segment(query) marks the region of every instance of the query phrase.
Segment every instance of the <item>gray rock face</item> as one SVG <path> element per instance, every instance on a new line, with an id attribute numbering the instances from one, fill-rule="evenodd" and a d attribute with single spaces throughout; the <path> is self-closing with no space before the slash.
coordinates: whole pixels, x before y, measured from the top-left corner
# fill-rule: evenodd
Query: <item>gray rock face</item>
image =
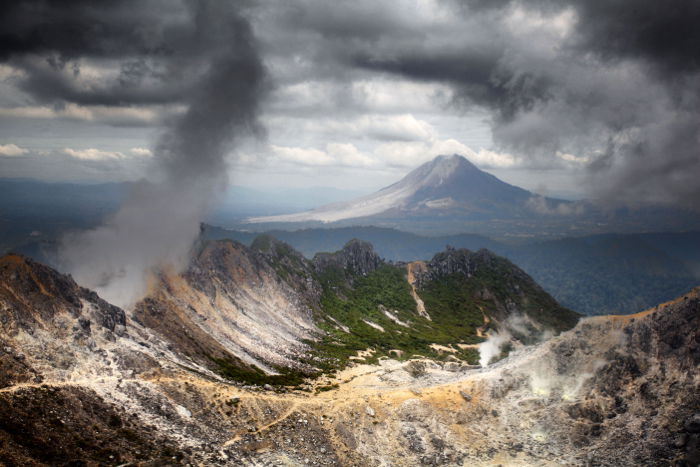
<path id="1" fill-rule="evenodd" d="M 4 310 L 0 324 L 0 329 L 13 335 L 21 329 L 30 333 L 46 325 L 50 325 L 59 314 L 66 313 L 76 319 L 76 327 L 88 336 L 91 331 L 90 323 L 94 322 L 101 327 L 113 333 L 116 326 L 125 326 L 126 316 L 123 310 L 102 300 L 96 293 L 77 285 L 70 276 L 60 274 L 48 267 L 23 256 L 9 255 L 0 259 L 0 280 L 5 286 L 5 291 L 0 298 Z"/>
<path id="2" fill-rule="evenodd" d="M 307 261 L 284 243 L 269 238 L 261 240 L 253 249 L 232 241 L 211 242 L 204 247 L 182 275 L 161 275 L 151 294 L 135 306 L 134 314 L 141 323 L 155 331 L 178 351 L 190 356 L 200 364 L 218 370 L 215 359 L 228 361 L 232 364 L 250 370 L 255 366 L 269 374 L 274 372 L 273 365 L 300 369 L 301 356 L 308 350 L 304 341 L 312 339 L 320 333 L 313 320 L 313 311 L 319 299 L 319 287 L 312 279 L 312 270 Z"/>
<path id="3" fill-rule="evenodd" d="M 345 245 L 343 249 L 335 253 L 321 253 L 316 255 L 313 260 L 314 265 L 317 270 L 322 271 L 331 268 L 336 268 L 345 272 L 351 276 L 364 276 L 378 269 L 384 262 L 375 251 L 370 243 L 358 240 L 351 240 Z"/>
<path id="4" fill-rule="evenodd" d="M 478 272 L 485 270 L 493 270 L 497 265 L 498 256 L 486 249 L 481 249 L 475 252 L 465 249 L 455 249 L 448 246 L 446 250 L 435 255 L 427 264 L 427 268 L 416 272 L 416 285 L 420 288 L 427 282 L 446 276 L 457 273 L 462 275 L 466 278 L 470 278 Z M 526 273 L 511 263 L 509 268 L 514 279 L 531 283 L 535 283 Z"/>

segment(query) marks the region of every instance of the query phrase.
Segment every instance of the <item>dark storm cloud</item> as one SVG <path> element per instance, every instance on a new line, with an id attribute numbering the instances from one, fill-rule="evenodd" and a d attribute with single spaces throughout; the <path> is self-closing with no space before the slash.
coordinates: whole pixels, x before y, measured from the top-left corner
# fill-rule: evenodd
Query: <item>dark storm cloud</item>
<path id="1" fill-rule="evenodd" d="M 397 59 L 379 59 L 361 55 L 355 57 L 354 64 L 366 69 L 401 74 L 415 79 L 427 81 L 441 81 L 454 85 L 458 91 L 456 97 L 480 105 L 488 106 L 499 110 L 498 118 L 505 119 L 511 118 L 519 109 L 529 109 L 536 101 L 547 99 L 547 78 L 526 73 L 518 75 L 511 74 L 499 66 L 501 56 L 497 54 L 479 50 L 466 50 L 447 54 L 438 52 L 421 55 L 407 55 Z"/>
<path id="2" fill-rule="evenodd" d="M 700 209 L 700 89 L 700 2 L 689 0 L 668 3 L 648 0 L 595 0 L 589 1 L 515 0 L 494 2 L 445 2 L 453 7 L 463 27 L 448 31 L 450 41 L 408 42 L 404 47 L 383 37 L 372 46 L 356 49 L 350 62 L 352 66 L 416 80 L 442 82 L 452 86 L 458 103 L 489 109 L 495 143 L 503 149 L 513 151 L 537 164 L 556 163 L 572 154 L 589 163 L 590 181 L 596 195 L 628 202 L 664 202 Z"/>
<path id="3" fill-rule="evenodd" d="M 468 0 L 455 3 L 466 15 L 484 11 L 503 10 L 515 6 L 535 9 L 546 14 L 569 8 L 575 9 L 578 19 L 576 26 L 577 37 L 576 45 L 581 52 L 594 52 L 602 58 L 615 61 L 622 58 L 643 59 L 653 64 L 660 71 L 675 73 L 700 69 L 700 57 L 697 52 L 700 41 L 700 30 L 697 26 L 700 18 L 700 2 L 693 0 L 679 0 L 668 3 L 649 0 L 589 0 L 585 1 L 565 0 Z"/>
<path id="4" fill-rule="evenodd" d="M 120 2 L 98 1 L 80 1 L 66 2 L 47 0 L 4 1 L 0 18 L 0 60 L 22 71 L 17 86 L 40 103 L 116 106 L 179 103 L 201 77 L 200 70 L 206 67 L 209 57 L 207 46 L 211 46 L 213 41 L 203 37 L 196 23 L 194 2 L 139 1 L 131 0 Z M 95 79 L 85 75 L 86 65 L 105 73 L 104 78 Z M 211 43 L 202 43 L 203 38 Z"/>
<path id="5" fill-rule="evenodd" d="M 141 15 L 142 10 L 136 7 L 140 2 L 106 2 L 80 1 L 70 2 L 37 0 L 15 1 L 3 2 L 0 24 L 2 31 L 0 35 L 0 59 L 7 60 L 18 55 L 54 53 L 58 54 L 57 64 L 73 58 L 87 55 L 102 57 L 107 56 L 120 57 L 127 53 L 135 53 L 146 52 L 147 45 L 144 40 L 149 15 Z"/>
<path id="6" fill-rule="evenodd" d="M 576 31 L 581 35 L 579 46 L 584 50 L 594 51 L 605 59 L 616 60 L 623 58 L 629 58 L 646 60 L 653 65 L 662 77 L 671 77 L 677 73 L 694 72 L 700 70 L 700 56 L 698 52 L 700 44 L 700 29 L 697 24 L 700 19 L 700 3 L 696 0 L 675 0 L 671 2 L 661 2 L 649 0 L 628 0 L 624 1 L 592 0 L 583 2 L 568 2 L 576 7 L 580 20 Z"/>

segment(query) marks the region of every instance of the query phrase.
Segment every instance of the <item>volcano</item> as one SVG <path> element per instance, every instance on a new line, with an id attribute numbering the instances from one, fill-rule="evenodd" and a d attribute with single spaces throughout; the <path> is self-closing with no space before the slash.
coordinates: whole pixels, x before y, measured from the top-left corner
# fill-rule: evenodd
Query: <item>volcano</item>
<path id="1" fill-rule="evenodd" d="M 354 220 L 408 219 L 442 218 L 454 216 L 470 220 L 480 220 L 504 218 L 511 219 L 533 214 L 529 201 L 538 197 L 527 190 L 505 183 L 494 176 L 479 169 L 462 155 L 441 155 L 413 170 L 399 181 L 372 194 L 349 201 L 330 204 L 311 210 L 292 214 L 249 218 L 248 223 L 300 223 L 309 222 L 332 223 Z M 549 204 L 567 203 L 564 201 L 546 199 Z"/>

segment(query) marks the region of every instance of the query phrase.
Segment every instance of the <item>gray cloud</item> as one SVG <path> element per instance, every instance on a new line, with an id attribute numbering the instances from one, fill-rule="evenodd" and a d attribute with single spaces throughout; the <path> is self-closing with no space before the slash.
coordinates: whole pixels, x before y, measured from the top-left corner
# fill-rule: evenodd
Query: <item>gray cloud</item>
<path id="1" fill-rule="evenodd" d="M 89 1 L 63 2 L 52 0 L 4 1 L 0 24 L 0 60 L 13 66 L 22 72 L 16 79 L 18 86 L 37 102 L 59 105 L 66 103 L 113 106 L 174 103 L 182 102 L 201 77 L 199 72 L 206 67 L 208 57 L 206 46 L 212 46 L 212 38 L 208 44 L 200 42 L 203 38 L 199 26 L 191 17 L 192 2 L 175 3 L 159 0 L 142 1 L 131 0 L 123 2 Z M 94 76 L 96 69 L 104 76 Z"/>
<path id="2" fill-rule="evenodd" d="M 271 138 L 276 146 L 321 148 L 330 142 L 352 143 L 370 152 L 370 145 L 401 140 L 394 134 L 347 134 L 326 124 L 329 115 L 340 121 L 352 121 L 370 113 L 410 114 L 430 122 L 467 113 L 463 129 L 436 127 L 442 138 L 466 139 L 476 114 L 486 114 L 495 145 L 485 148 L 513 154 L 528 167 L 587 168 L 590 195 L 627 203 L 663 202 L 697 209 L 700 142 L 700 65 L 699 8 L 697 0 L 677 0 L 670 4 L 648 0 L 455 0 L 378 2 L 368 1 L 281 0 L 247 5 L 262 54 L 277 87 L 262 117 L 287 118 Z M 175 4 L 164 0 L 113 2 L 60 2 L 33 0 L 5 3 L 1 19 L 0 59 L 23 73 L 11 78 L 35 104 L 73 110 L 72 105 L 118 109 L 156 107 L 160 118 L 129 120 L 135 125 L 159 124 L 168 106 L 173 119 L 198 91 L 221 41 L 193 19 L 192 3 Z M 448 90 L 428 103 L 399 88 L 407 83 Z M 391 83 L 392 90 L 372 93 L 358 83 Z"/>

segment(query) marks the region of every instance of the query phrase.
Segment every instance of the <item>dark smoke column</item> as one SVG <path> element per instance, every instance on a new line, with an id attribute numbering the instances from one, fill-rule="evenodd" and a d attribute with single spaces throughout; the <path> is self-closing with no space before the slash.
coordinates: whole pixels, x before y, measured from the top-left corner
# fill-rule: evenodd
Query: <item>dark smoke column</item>
<path id="1" fill-rule="evenodd" d="M 123 307 L 131 304 L 145 293 L 149 276 L 153 268 L 178 269 L 185 265 L 192 245 L 199 232 L 199 226 L 211 205 L 226 185 L 226 155 L 237 139 L 261 132 L 257 123 L 258 104 L 265 87 L 265 73 L 248 21 L 227 2 L 211 0 L 191 4 L 195 31 L 191 49 L 182 55 L 202 61 L 206 70 L 187 99 L 187 111 L 171 123 L 161 136 L 155 150 L 158 183 L 142 183 L 130 195 L 118 212 L 102 227 L 67 238 L 62 249 L 62 257 L 78 282 L 99 292 L 106 299 Z"/>

